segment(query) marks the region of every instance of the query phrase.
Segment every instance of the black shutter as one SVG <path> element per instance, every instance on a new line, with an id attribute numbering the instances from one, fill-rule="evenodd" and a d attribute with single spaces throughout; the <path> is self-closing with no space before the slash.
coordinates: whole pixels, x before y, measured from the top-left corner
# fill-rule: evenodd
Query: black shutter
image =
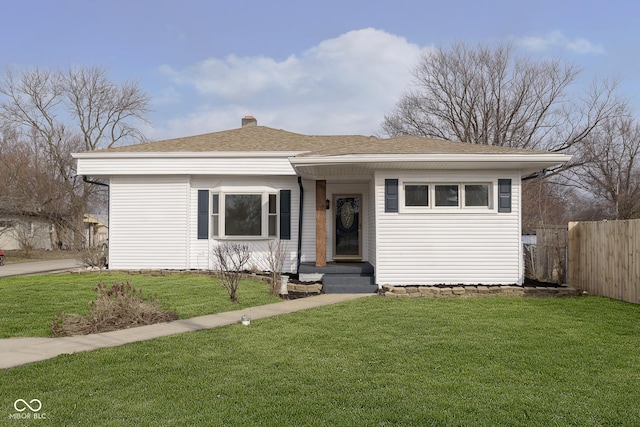
<path id="1" fill-rule="evenodd" d="M 209 209 L 209 190 L 198 190 L 198 206 L 197 210 L 198 214 L 197 237 L 199 239 L 208 239 Z"/>
<path id="2" fill-rule="evenodd" d="M 511 200 L 511 179 L 498 179 L 498 212 L 503 213 L 510 213 L 512 204 Z"/>
<path id="3" fill-rule="evenodd" d="M 385 212 L 398 212 L 398 179 L 385 179 Z"/>
<path id="4" fill-rule="evenodd" d="M 291 240 L 291 190 L 280 190 L 280 240 Z"/>

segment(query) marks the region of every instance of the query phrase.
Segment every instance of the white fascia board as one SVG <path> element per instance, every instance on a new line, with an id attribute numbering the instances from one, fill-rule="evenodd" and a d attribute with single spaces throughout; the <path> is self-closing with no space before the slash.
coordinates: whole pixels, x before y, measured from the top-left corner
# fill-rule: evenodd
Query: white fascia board
<path id="1" fill-rule="evenodd" d="M 288 159 L 298 175 L 311 179 L 320 179 L 320 177 L 339 174 L 348 175 L 362 175 L 368 173 L 367 171 L 391 169 L 406 170 L 434 169 L 441 170 L 497 170 L 512 169 L 520 171 L 522 175 L 528 175 L 556 165 L 563 164 L 570 160 L 571 156 L 553 153 L 543 154 L 448 154 L 416 155 L 365 155 L 331 156 L 319 157 L 313 156 Z"/>
<path id="2" fill-rule="evenodd" d="M 136 159 L 151 158 L 163 158 L 167 159 L 174 158 L 290 158 L 302 153 L 301 151 L 271 151 L 267 152 L 257 151 L 248 151 L 228 152 L 217 151 L 213 152 L 90 152 L 72 153 L 72 157 L 76 159 L 117 159 L 132 158 Z"/>
<path id="3" fill-rule="evenodd" d="M 552 153 L 543 153 L 539 154 L 418 154 L 408 155 L 404 154 L 400 155 L 376 154 L 358 155 L 354 154 L 338 156 L 316 156 L 294 157 L 289 159 L 293 166 L 340 164 L 373 163 L 420 162 L 455 162 L 464 163 L 503 162 L 508 163 L 512 162 L 525 163 L 548 163 L 559 164 L 569 162 L 572 156 L 568 155 Z"/>

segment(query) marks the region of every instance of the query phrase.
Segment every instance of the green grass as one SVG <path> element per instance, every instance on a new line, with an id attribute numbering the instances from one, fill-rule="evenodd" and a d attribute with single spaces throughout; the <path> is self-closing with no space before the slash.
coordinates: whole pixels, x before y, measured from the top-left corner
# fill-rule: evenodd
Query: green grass
<path id="1" fill-rule="evenodd" d="M 20 421 L 8 420 L 14 400 L 40 398 L 48 425 L 86 426 L 90 425 L 351 426 L 637 426 L 640 416 L 640 306 L 596 297 L 545 299 L 497 297 L 458 299 L 394 299 L 374 297 L 251 322 L 249 327 L 238 325 L 178 335 L 109 349 L 64 356 L 40 363 L 0 371 L 0 424 L 19 425 Z M 25 420 L 24 425 L 34 425 L 36 420 Z"/>
<path id="2" fill-rule="evenodd" d="M 143 291 L 143 297 L 153 296 L 161 301 L 163 309 L 176 311 L 181 319 L 202 315 L 221 312 L 280 301 L 278 297 L 269 296 L 269 289 L 266 283 L 243 279 L 238 292 L 239 304 L 232 304 L 227 293 L 219 284 L 218 280 L 207 276 L 192 274 L 182 274 L 163 276 L 135 275 L 103 273 L 101 274 L 64 274 L 5 278 L 0 281 L 0 338 L 12 337 L 51 336 L 50 325 L 56 313 L 61 312 L 83 314 L 88 314 L 88 302 L 96 299 L 97 294 L 91 290 L 101 281 L 108 285 L 116 281 L 130 281 L 132 286 Z"/>

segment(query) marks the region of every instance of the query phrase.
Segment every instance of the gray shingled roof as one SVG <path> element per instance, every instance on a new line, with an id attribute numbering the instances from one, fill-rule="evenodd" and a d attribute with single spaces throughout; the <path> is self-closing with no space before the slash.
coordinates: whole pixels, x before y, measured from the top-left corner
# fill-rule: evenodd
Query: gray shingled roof
<path id="1" fill-rule="evenodd" d="M 235 129 L 199 135 L 111 148 L 99 151 L 109 153 L 191 152 L 249 152 L 253 151 L 270 152 L 278 151 L 301 152 L 301 156 L 329 156 L 355 154 L 533 154 L 548 153 L 543 151 L 473 144 L 432 139 L 409 135 L 392 138 L 379 138 L 372 136 L 350 135 L 322 135 L 310 136 L 262 126 L 250 126 Z"/>

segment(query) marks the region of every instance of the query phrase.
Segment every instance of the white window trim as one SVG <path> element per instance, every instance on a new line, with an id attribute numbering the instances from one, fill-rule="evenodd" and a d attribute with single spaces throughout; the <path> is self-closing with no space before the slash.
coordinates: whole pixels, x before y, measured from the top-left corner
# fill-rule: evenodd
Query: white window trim
<path id="1" fill-rule="evenodd" d="M 270 240 L 277 239 L 279 235 L 279 225 L 280 211 L 279 202 L 280 198 L 278 189 L 264 187 L 219 187 L 209 190 L 209 218 L 210 224 L 209 238 L 216 240 Z M 226 211 L 225 204 L 227 195 L 261 195 L 261 235 L 225 235 L 225 217 Z M 269 235 L 269 195 L 275 195 L 276 211 L 276 226 L 275 235 Z M 219 213 L 213 214 L 213 195 L 218 195 L 218 203 Z M 217 216 L 218 224 L 218 235 L 214 236 L 214 226 L 215 216 Z"/>
<path id="2" fill-rule="evenodd" d="M 457 181 L 408 179 L 399 181 L 399 213 L 432 213 L 455 212 L 468 213 L 472 212 L 477 213 L 493 213 L 497 212 L 495 197 L 497 193 L 497 180 L 492 181 L 484 180 L 475 181 L 471 180 Z M 429 206 L 406 206 L 405 201 L 405 185 L 425 185 L 429 187 Z M 465 198 L 465 185 L 487 185 L 489 190 L 488 199 L 488 206 L 464 206 Z M 458 185 L 458 206 L 436 206 L 435 201 L 435 187 L 438 185 Z"/>

